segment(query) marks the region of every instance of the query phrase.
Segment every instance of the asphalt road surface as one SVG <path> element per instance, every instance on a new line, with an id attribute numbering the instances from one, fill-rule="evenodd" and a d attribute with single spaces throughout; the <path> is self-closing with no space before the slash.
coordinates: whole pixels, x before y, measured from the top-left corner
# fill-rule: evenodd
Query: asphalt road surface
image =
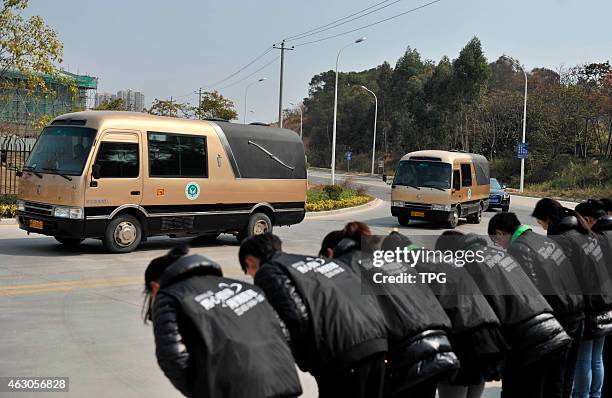
<path id="1" fill-rule="evenodd" d="M 155 397 L 180 397 L 156 364 L 151 326 L 143 324 L 141 314 L 144 270 L 151 259 L 162 254 L 179 242 L 192 244 L 193 251 L 210 257 L 220 263 L 226 276 L 247 279 L 241 271 L 237 259 L 238 244 L 233 236 L 224 235 L 214 243 L 189 239 L 153 238 L 146 242 L 134 253 L 117 255 L 105 253 L 99 240 L 86 240 L 78 250 L 63 249 L 53 238 L 33 234 L 29 236 L 14 225 L 0 225 L 0 376 L 65 376 L 70 378 L 70 396 Z M 384 200 L 377 206 L 335 215 L 310 215 L 299 225 L 274 229 L 283 241 L 285 251 L 312 255 L 317 252 L 322 238 L 328 231 L 341 228 L 347 221 L 358 220 L 368 223 L 376 233 L 385 234 L 399 224 L 390 216 L 389 199 L 390 188 L 381 181 L 368 177 L 354 177 L 351 182 L 367 187 L 371 194 Z M 537 199 L 512 196 L 511 208 L 523 222 L 537 225 L 529 215 Z M 401 231 L 411 236 L 439 234 L 442 229 L 427 223 L 415 223 L 407 227 L 400 227 Z M 461 223 L 458 230 L 485 234 L 488 220 L 495 213 L 487 212 L 479 225 Z M 305 397 L 316 397 L 316 385 L 309 375 L 301 374 Z M 310 171 L 309 180 L 316 184 L 329 182 L 329 174 L 324 171 Z M 499 397 L 499 386 L 494 384 L 487 387 L 487 397 Z M 20 397 L 46 395 L 39 393 L 20 393 Z M 340 173 L 340 181 L 346 177 Z"/>

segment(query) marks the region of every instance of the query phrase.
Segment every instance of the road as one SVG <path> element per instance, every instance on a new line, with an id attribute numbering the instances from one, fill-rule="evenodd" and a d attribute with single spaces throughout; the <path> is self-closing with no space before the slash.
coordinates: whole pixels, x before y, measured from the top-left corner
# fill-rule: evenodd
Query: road
<path id="1" fill-rule="evenodd" d="M 99 241 L 87 240 L 78 251 L 63 249 L 53 238 L 26 234 L 13 225 L 0 225 L 0 371 L 0 376 L 70 376 L 70 396 L 152 397 L 180 397 L 165 378 L 156 364 L 151 326 L 143 323 L 141 316 L 143 281 L 143 272 L 149 261 L 180 242 L 192 244 L 194 252 L 209 256 L 220 263 L 226 276 L 246 279 L 237 262 L 238 245 L 234 237 L 227 235 L 212 243 L 188 239 L 153 238 L 146 242 L 134 253 L 119 255 L 106 254 Z M 385 234 L 398 225 L 390 214 L 388 201 L 390 188 L 382 182 L 368 177 L 355 177 L 352 182 L 367 187 L 372 194 L 386 201 L 375 207 L 343 214 L 310 216 L 299 225 L 274 229 L 283 241 L 285 251 L 312 255 L 317 252 L 322 238 L 328 231 L 341 228 L 347 221 L 356 220 L 367 222 L 377 234 Z M 536 225 L 529 215 L 536 199 L 513 196 L 511 208 L 525 222 Z M 399 228 L 410 236 L 439 234 L 441 229 L 426 222 Z M 461 224 L 459 230 L 485 234 L 487 222 L 493 213 L 485 213 L 481 225 Z M 305 397 L 316 397 L 316 385 L 310 376 L 301 374 Z M 329 182 L 329 174 L 324 171 L 311 171 L 310 183 Z M 499 396 L 497 384 L 487 389 L 488 397 Z M 22 397 L 42 395 L 22 393 Z"/>

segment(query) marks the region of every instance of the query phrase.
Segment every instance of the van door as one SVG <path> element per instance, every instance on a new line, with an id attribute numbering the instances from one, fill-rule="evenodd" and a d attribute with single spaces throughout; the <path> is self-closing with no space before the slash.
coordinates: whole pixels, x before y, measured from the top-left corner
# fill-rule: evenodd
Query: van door
<path id="1" fill-rule="evenodd" d="M 106 131 L 96 146 L 96 151 L 92 165 L 88 171 L 90 178 L 86 185 L 85 194 L 85 204 L 87 208 L 96 207 L 90 210 L 85 213 L 93 216 L 109 216 L 113 210 L 122 205 L 140 205 L 142 198 L 143 174 L 141 168 L 141 155 L 140 133 L 131 131 Z M 98 178 L 94 178 L 94 174 L 98 174 Z"/>

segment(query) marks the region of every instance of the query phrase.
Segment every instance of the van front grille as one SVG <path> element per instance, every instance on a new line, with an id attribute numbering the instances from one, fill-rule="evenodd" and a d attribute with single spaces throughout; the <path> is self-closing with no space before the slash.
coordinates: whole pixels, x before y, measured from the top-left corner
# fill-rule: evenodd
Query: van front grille
<path id="1" fill-rule="evenodd" d="M 409 202 L 405 202 L 404 205 L 406 207 L 410 207 L 411 209 L 422 210 L 427 210 L 431 209 L 432 205 L 430 204 L 415 203 Z"/>
<path id="2" fill-rule="evenodd" d="M 52 205 L 38 203 L 32 202 L 25 202 L 25 211 L 30 213 L 44 215 L 52 215 L 53 207 Z"/>

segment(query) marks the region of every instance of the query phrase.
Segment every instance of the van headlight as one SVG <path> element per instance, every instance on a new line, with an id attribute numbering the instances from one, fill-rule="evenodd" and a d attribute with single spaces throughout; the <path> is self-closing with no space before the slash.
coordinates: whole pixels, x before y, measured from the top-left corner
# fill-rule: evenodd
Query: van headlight
<path id="1" fill-rule="evenodd" d="M 17 200 L 16 203 L 17 211 L 25 211 L 25 202 L 22 200 Z"/>
<path id="2" fill-rule="evenodd" d="M 449 204 L 445 205 L 437 204 L 432 204 L 431 210 L 446 211 L 450 211 L 451 209 L 451 205 Z"/>
<path id="3" fill-rule="evenodd" d="M 395 207 L 404 207 L 404 202 L 402 201 L 392 201 L 392 206 Z"/>
<path id="4" fill-rule="evenodd" d="M 83 219 L 83 209 L 80 207 L 73 207 L 55 206 L 53 212 L 53 216 L 59 218 L 82 219 Z"/>

